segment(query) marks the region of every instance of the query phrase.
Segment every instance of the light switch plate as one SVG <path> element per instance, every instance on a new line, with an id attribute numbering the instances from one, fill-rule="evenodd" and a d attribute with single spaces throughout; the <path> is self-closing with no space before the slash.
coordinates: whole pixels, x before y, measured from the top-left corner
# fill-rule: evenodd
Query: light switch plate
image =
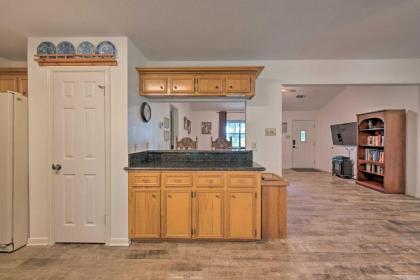
<path id="1" fill-rule="evenodd" d="M 265 128 L 265 136 L 276 136 L 276 128 Z"/>

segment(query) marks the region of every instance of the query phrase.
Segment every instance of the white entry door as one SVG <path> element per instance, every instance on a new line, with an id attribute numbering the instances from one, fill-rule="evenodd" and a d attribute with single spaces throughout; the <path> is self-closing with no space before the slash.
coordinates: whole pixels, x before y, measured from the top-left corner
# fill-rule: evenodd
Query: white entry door
<path id="1" fill-rule="evenodd" d="M 55 242 L 105 243 L 105 103 L 104 90 L 105 76 L 104 72 L 81 71 L 77 72 L 67 71 L 69 72 L 53 72 L 54 125 L 54 139 L 52 171 L 54 175 L 54 198 Z"/>
<path id="2" fill-rule="evenodd" d="M 315 168 L 315 121 L 311 120 L 306 120 L 302 121 L 294 120 L 292 123 L 293 130 L 292 147 L 293 164 L 293 168 Z"/>

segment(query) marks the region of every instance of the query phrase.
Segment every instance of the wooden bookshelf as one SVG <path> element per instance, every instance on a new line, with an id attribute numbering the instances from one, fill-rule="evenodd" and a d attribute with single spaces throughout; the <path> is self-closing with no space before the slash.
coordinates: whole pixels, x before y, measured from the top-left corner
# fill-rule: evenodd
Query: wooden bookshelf
<path id="1" fill-rule="evenodd" d="M 358 121 L 357 171 L 357 184 L 364 186 L 368 188 L 386 193 L 405 193 L 405 163 L 406 125 L 406 117 L 405 110 L 385 110 L 357 115 Z"/>

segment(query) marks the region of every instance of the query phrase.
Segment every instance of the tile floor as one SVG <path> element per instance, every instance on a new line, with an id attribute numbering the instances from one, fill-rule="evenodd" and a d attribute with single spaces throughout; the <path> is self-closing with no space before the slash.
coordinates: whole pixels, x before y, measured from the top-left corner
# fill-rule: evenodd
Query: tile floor
<path id="1" fill-rule="evenodd" d="M 289 239 L 266 242 L 241 242 L 137 243 L 127 248 L 106 247 L 101 245 L 57 245 L 50 247 L 26 247 L 12 254 L 0 254 L 0 279 L 257 279 L 395 279 L 409 280 L 420 279 L 420 200 L 402 195 L 386 195 L 363 188 L 347 181 L 331 177 L 328 173 L 296 172 L 287 170 L 284 174 L 291 182 L 289 189 Z"/>

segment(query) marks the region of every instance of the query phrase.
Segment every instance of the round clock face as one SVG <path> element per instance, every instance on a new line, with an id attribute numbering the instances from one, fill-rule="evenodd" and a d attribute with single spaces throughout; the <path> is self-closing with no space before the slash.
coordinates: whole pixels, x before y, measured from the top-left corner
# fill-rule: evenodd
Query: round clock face
<path id="1" fill-rule="evenodd" d="M 150 106 L 147 102 L 143 102 L 141 105 L 140 110 L 141 117 L 144 122 L 149 122 L 151 118 L 151 110 Z"/>

